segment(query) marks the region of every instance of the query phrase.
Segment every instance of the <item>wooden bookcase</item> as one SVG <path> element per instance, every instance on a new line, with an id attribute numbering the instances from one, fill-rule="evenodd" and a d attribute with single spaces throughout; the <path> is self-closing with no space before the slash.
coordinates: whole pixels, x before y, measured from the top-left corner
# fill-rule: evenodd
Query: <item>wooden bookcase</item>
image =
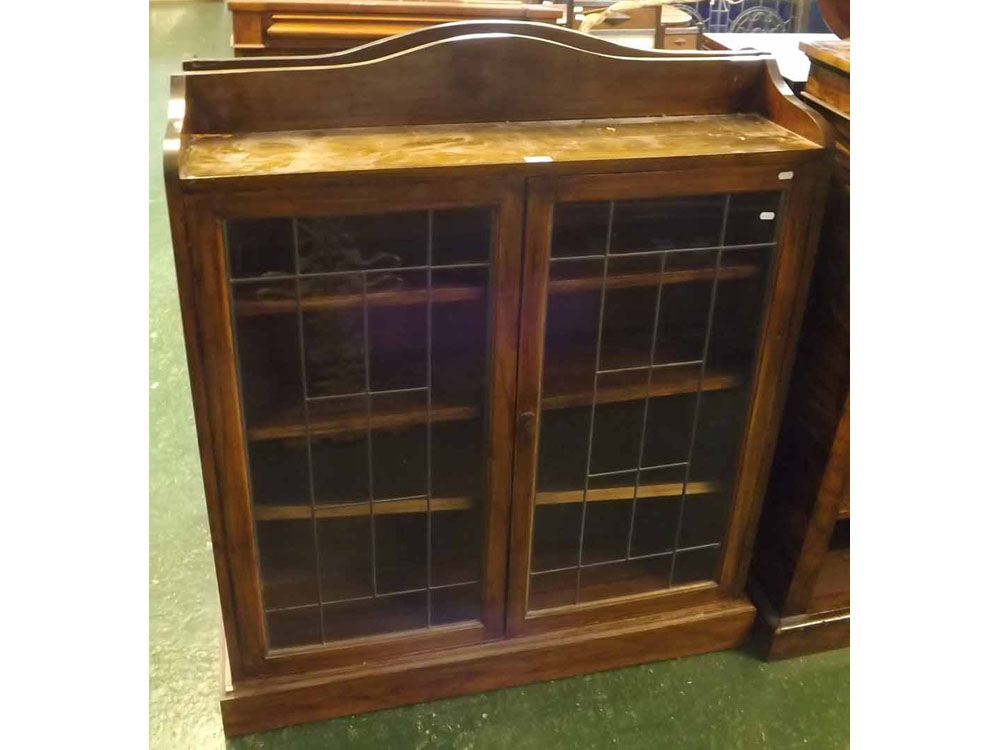
<path id="1" fill-rule="evenodd" d="M 747 637 L 756 613 L 745 592 L 749 556 L 806 293 L 829 162 L 827 125 L 783 87 L 772 60 L 754 54 L 636 53 L 567 30 L 509 22 L 502 32 L 469 34 L 467 24 L 419 31 L 328 58 L 194 63 L 174 79 L 164 160 L 180 295 L 232 683 L 221 704 L 225 729 L 232 734 L 735 646 Z"/>

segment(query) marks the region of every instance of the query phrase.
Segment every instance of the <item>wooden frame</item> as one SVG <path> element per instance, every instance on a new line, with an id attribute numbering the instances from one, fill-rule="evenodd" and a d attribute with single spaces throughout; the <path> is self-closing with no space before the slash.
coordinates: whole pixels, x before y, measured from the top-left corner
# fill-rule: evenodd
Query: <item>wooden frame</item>
<path id="1" fill-rule="evenodd" d="M 238 664 L 252 674 L 277 674 L 301 670 L 303 665 L 337 665 L 370 659 L 374 655 L 453 646 L 494 638 L 502 635 L 506 564 L 506 538 L 512 438 L 514 361 L 510 356 L 515 344 L 522 202 L 516 185 L 500 180 L 468 182 L 428 183 L 425 192 L 405 191 L 383 184 L 326 189 L 322 195 L 290 191 L 279 202 L 258 193 L 187 198 L 185 210 L 191 219 L 189 230 L 201 252 L 186 259 L 196 286 L 192 291 L 201 350 L 212 351 L 213 359 L 202 372 L 203 387 L 211 404 L 215 461 L 228 468 L 209 498 L 223 518 L 226 579 L 232 581 L 233 631 L 241 633 Z M 370 637 L 352 640 L 337 647 L 282 649 L 271 653 L 266 649 L 249 488 L 246 469 L 244 428 L 240 412 L 233 340 L 229 323 L 231 316 L 221 224 L 227 217 L 277 216 L 293 205 L 298 216 L 329 212 L 370 213 L 386 209 L 441 208 L 494 203 L 499 207 L 491 319 L 494 323 L 491 350 L 490 436 L 488 470 L 489 493 L 484 555 L 483 626 L 460 626 L 409 636 Z"/>
<path id="2" fill-rule="evenodd" d="M 542 356 L 550 229 L 555 202 L 650 198 L 696 193 L 702 194 L 781 190 L 787 203 L 779 233 L 769 315 L 762 328 L 747 429 L 743 440 L 745 453 L 765 444 L 777 411 L 779 363 L 788 356 L 780 343 L 800 312 L 794 302 L 802 296 L 803 264 L 809 266 L 801 224 L 793 221 L 799 206 L 814 201 L 818 187 L 815 166 L 798 167 L 792 179 L 780 179 L 781 167 L 768 166 L 606 175 L 580 175 L 556 178 L 532 178 L 529 183 L 522 305 L 518 397 L 518 439 L 515 453 L 508 619 L 509 634 L 532 633 L 587 623 L 597 610 L 604 619 L 648 612 L 676 598 L 694 603 L 711 601 L 720 591 L 738 595 L 745 585 L 750 550 L 739 541 L 747 537 L 759 513 L 765 462 L 748 457 L 739 472 L 718 586 L 696 585 L 536 612 L 527 611 L 527 586 L 538 441 L 538 419 L 540 413 Z"/>
<path id="3" fill-rule="evenodd" d="M 203 63 L 174 78 L 164 156 L 170 217 L 210 523 L 233 685 L 222 704 L 228 735 L 302 721 L 732 646 L 747 637 L 754 612 L 744 592 L 748 559 L 811 269 L 817 214 L 828 167 L 828 129 L 814 113 L 791 97 L 770 59 L 754 55 L 607 55 L 581 34 L 505 24 L 505 33 L 415 32 L 404 47 L 396 39 L 375 44 L 355 57 L 333 55 L 306 66 L 275 61 L 266 67 Z M 492 309 L 491 452 L 483 619 L 472 622 L 314 646 L 266 650 L 262 617 L 221 228 L 225 217 L 278 216 L 485 204 L 500 205 Z M 709 582 L 527 617 L 523 597 L 535 444 L 539 370 L 538 327 L 552 200 L 751 191 L 765 188 L 785 193 L 770 297 L 757 356 L 742 462 L 717 584 Z M 391 141 L 392 165 L 357 156 Z M 581 85 L 567 92 L 562 83 L 571 70 L 582 76 Z M 504 138 L 516 138 L 525 157 L 504 147 Z M 553 75 L 524 78 L 523 70 L 543 68 Z M 339 106 L 337 97 L 351 97 L 352 108 Z M 433 140 L 457 145 L 428 149 Z"/>
<path id="4" fill-rule="evenodd" d="M 632 618 L 622 622 L 598 623 L 572 630 L 468 646 L 376 664 L 364 670 L 325 671 L 297 679 L 270 682 L 252 681 L 226 694 L 222 702 L 223 725 L 229 737 L 305 722 L 546 680 L 733 647 L 747 639 L 755 611 L 744 599 L 721 600 L 667 614 Z"/>

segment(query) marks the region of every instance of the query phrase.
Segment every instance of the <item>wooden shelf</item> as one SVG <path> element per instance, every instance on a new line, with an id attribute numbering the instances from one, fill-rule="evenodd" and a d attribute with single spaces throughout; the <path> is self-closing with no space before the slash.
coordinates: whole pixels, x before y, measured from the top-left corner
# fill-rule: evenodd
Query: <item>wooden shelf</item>
<path id="1" fill-rule="evenodd" d="M 557 393 L 542 397 L 542 409 L 555 409 L 589 405 L 593 398 L 592 374 L 570 367 L 558 368 L 564 372 L 548 372 L 548 383 L 553 384 L 550 390 Z M 657 397 L 696 392 L 699 386 L 700 366 L 664 367 L 654 369 L 648 392 L 650 397 Z M 598 404 L 643 399 L 647 394 L 646 382 L 618 384 L 598 387 L 596 398 Z M 742 384 L 744 378 L 731 372 L 721 371 L 707 371 L 701 384 L 703 391 L 723 390 L 737 387 Z"/>
<path id="2" fill-rule="evenodd" d="M 678 284 L 703 281 L 711 281 L 715 276 L 715 268 L 695 268 L 651 272 L 608 275 L 607 280 L 607 289 L 621 289 L 668 284 Z M 551 280 L 548 285 L 549 292 L 555 294 L 597 290 L 601 288 L 604 280 L 600 277 L 586 277 L 582 278 L 562 279 Z M 759 267 L 752 265 L 733 265 L 719 268 L 719 281 L 736 280 L 750 278 L 759 274 Z"/>
<path id="3" fill-rule="evenodd" d="M 625 500 L 631 500 L 635 497 L 642 498 L 680 496 L 684 491 L 684 484 L 680 482 L 639 485 L 637 489 L 634 484 L 615 487 L 591 489 L 587 493 L 587 502 L 599 502 Z M 583 502 L 584 493 L 582 489 L 554 491 L 542 491 L 535 493 L 535 505 L 547 505 Z M 707 494 L 720 491 L 722 487 L 721 482 L 689 482 L 687 488 L 687 494 Z"/>
<path id="4" fill-rule="evenodd" d="M 581 603 L 634 596 L 667 590 L 669 586 L 669 555 L 657 560 L 635 560 L 620 564 L 609 564 L 585 569 L 586 580 L 581 580 L 579 599 Z M 533 612 L 574 605 L 574 589 L 567 586 L 567 576 L 576 572 L 559 574 L 537 574 L 532 577 L 529 599 L 529 610 Z M 695 588 L 711 584 L 707 582 L 683 588 Z M 643 571 L 643 564 L 653 569 Z M 657 564 L 666 569 L 656 570 Z"/>
<path id="5" fill-rule="evenodd" d="M 242 317 L 252 317 L 266 315 L 295 313 L 298 305 L 296 299 L 249 299 L 237 300 L 235 304 L 236 314 Z M 304 313 L 362 307 L 366 300 L 366 295 L 355 293 L 319 296 L 303 298 L 301 305 Z M 367 295 L 367 304 L 371 307 L 387 307 L 426 304 L 428 300 L 427 289 L 411 289 L 394 291 L 372 292 Z M 434 303 L 469 301 L 481 299 L 485 296 L 485 290 L 483 286 L 432 288 L 430 301 Z"/>
<path id="6" fill-rule="evenodd" d="M 346 437 L 363 433 L 367 427 L 368 415 L 362 408 L 331 415 L 313 416 L 308 431 L 315 437 Z M 698 367 L 655 368 L 649 390 L 650 397 L 656 397 L 697 392 L 700 376 Z M 589 405 L 593 397 L 592 375 L 576 376 L 576 369 L 573 375 L 563 378 L 556 377 L 554 382 L 561 382 L 558 395 L 542 397 L 542 409 L 556 409 Z M 294 408 L 265 422 L 248 428 L 247 436 L 250 441 L 275 440 L 303 437 L 307 434 L 306 426 L 301 420 L 301 408 Z M 427 423 L 427 411 L 425 405 L 413 405 L 382 412 L 371 412 L 371 430 L 397 429 Z M 642 399 L 646 394 L 645 381 L 640 384 L 612 385 L 600 388 L 597 393 L 597 403 L 609 403 Z M 471 419 L 480 415 L 479 404 L 457 403 L 433 407 L 431 411 L 431 423 Z M 706 372 L 702 386 L 703 391 L 723 390 L 737 387 L 742 384 L 744 378 L 729 371 Z"/>
<path id="7" fill-rule="evenodd" d="M 315 417 L 310 421 L 309 432 L 313 437 L 346 437 L 362 433 L 367 429 L 368 416 L 365 410 L 357 409 L 352 411 L 344 411 L 338 414 Z M 286 439 L 305 436 L 307 432 L 306 425 L 300 420 L 301 408 L 297 408 L 266 423 L 248 428 L 247 435 L 250 441 Z M 428 423 L 426 406 L 415 406 L 371 413 L 371 430 L 395 429 Z M 471 404 L 434 406 L 431 411 L 431 423 L 475 418 L 480 414 L 480 406 Z"/>
<path id="8" fill-rule="evenodd" d="M 270 614 L 321 606 L 317 596 L 317 583 L 311 566 L 304 568 L 284 566 L 272 569 L 264 580 L 265 596 L 273 603 L 264 610 Z M 448 561 L 436 559 L 432 591 L 440 591 L 444 588 L 462 588 L 479 585 L 479 570 L 475 560 Z M 369 582 L 363 578 L 350 583 L 342 581 L 333 586 L 340 590 L 324 592 L 323 606 L 364 607 L 366 603 L 374 603 Z M 426 595 L 426 587 L 418 584 L 401 590 L 380 591 L 379 598 L 383 605 L 390 601 L 405 597 L 413 599 Z M 426 613 L 426 599 L 420 609 Z M 387 630 L 397 629 L 388 624 Z M 389 613 L 382 611 L 379 618 Z"/>
<path id="9" fill-rule="evenodd" d="M 372 513 L 376 515 L 389 515 L 427 512 L 426 498 L 415 497 L 397 500 L 377 501 L 371 506 L 365 501 L 338 504 L 316 505 L 314 515 L 318 519 L 352 517 L 365 517 Z M 255 518 L 259 521 L 308 520 L 313 517 L 313 509 L 307 505 L 257 505 L 254 511 Z M 430 499 L 430 512 L 465 510 L 473 508 L 473 500 L 468 497 L 442 497 Z"/>
<path id="10" fill-rule="evenodd" d="M 338 504 L 316 505 L 315 514 L 316 519 L 367 516 L 371 513 L 375 515 L 387 515 L 426 512 L 427 507 L 425 498 L 416 497 L 389 501 L 376 501 L 370 509 L 368 503 L 363 501 Z M 255 508 L 254 514 L 257 521 L 308 520 L 313 517 L 313 509 L 307 505 L 260 505 Z M 623 486 L 588 490 L 588 502 L 598 502 L 632 500 L 636 488 L 631 484 Z M 543 491 L 536 494 L 536 505 L 550 505 L 582 502 L 584 493 L 582 489 L 557 491 Z M 685 488 L 682 482 L 648 485 L 639 485 L 635 497 L 642 498 L 680 496 Z M 442 497 L 431 499 L 430 512 L 466 510 L 474 506 L 470 497 Z M 721 491 L 722 485 L 718 482 L 690 482 L 687 487 L 687 495 L 706 494 Z"/>
<path id="11" fill-rule="evenodd" d="M 658 285 L 711 281 L 715 275 L 715 268 L 705 268 L 639 273 L 608 275 L 607 289 L 623 289 Z M 244 317 L 294 313 L 297 309 L 296 299 L 278 299 L 241 299 L 234 302 L 237 315 Z M 361 307 L 365 302 L 365 295 L 356 293 L 305 297 L 301 304 L 303 313 Z M 367 304 L 372 307 L 383 307 L 427 304 L 428 296 L 426 288 L 392 291 L 374 292 L 367 294 Z M 480 300 L 485 296 L 484 286 L 459 286 L 432 289 L 430 302 L 443 303 Z M 601 277 L 550 280 L 548 288 L 552 294 L 561 294 L 599 290 L 604 281 Z M 753 265 L 737 265 L 719 268 L 719 281 L 739 280 L 754 277 L 760 270 Z"/>

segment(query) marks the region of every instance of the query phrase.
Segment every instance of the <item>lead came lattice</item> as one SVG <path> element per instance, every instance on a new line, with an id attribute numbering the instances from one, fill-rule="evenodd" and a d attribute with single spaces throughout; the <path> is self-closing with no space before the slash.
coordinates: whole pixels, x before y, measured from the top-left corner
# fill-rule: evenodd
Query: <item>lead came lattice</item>
<path id="1" fill-rule="evenodd" d="M 279 293 L 267 292 L 263 304 L 255 302 L 253 306 L 242 306 L 233 296 L 232 290 L 246 288 L 260 295 L 260 285 L 266 282 L 266 289 L 279 289 L 282 283 L 293 283 L 295 292 L 294 311 L 297 338 L 298 360 L 297 366 L 301 401 L 305 447 L 305 472 L 308 477 L 308 509 L 305 515 L 295 506 L 257 506 L 257 521 L 292 519 L 308 520 L 311 535 L 312 561 L 309 567 L 315 574 L 315 603 L 269 606 L 265 594 L 265 611 L 269 616 L 286 613 L 317 611 L 319 636 L 301 638 L 303 642 L 325 642 L 329 641 L 326 614 L 328 605 L 349 605 L 356 602 L 373 601 L 422 593 L 424 597 L 422 627 L 433 627 L 436 617 L 439 622 L 454 621 L 453 613 L 444 611 L 435 616 L 432 592 L 474 587 L 480 583 L 480 575 L 437 583 L 434 579 L 434 549 L 432 520 L 434 512 L 454 510 L 481 514 L 481 502 L 445 497 L 435 499 L 433 484 L 433 383 L 432 377 L 434 308 L 439 298 L 445 303 L 454 299 L 486 300 L 487 293 L 448 295 L 448 288 L 443 295 L 434 286 L 435 272 L 454 273 L 474 269 L 491 269 L 491 261 L 477 262 L 456 262 L 454 247 L 441 246 L 444 260 L 439 266 L 433 263 L 435 252 L 435 210 L 427 210 L 426 214 L 426 236 L 420 239 L 425 248 L 423 264 L 400 265 L 398 255 L 394 259 L 398 265 L 387 267 L 344 268 L 341 264 L 330 270 L 321 264 L 319 270 L 304 270 L 300 238 L 300 218 L 290 217 L 292 266 L 288 272 L 251 270 L 251 275 L 244 275 L 244 265 L 227 229 L 226 240 L 231 267 L 240 272 L 230 272 L 232 308 L 234 312 L 234 327 L 239 330 L 241 309 L 252 315 L 266 315 L 286 309 Z M 389 271 L 401 280 L 401 272 L 421 273 L 424 281 L 423 299 L 410 297 L 408 304 L 419 301 L 426 317 L 424 348 L 425 375 L 423 384 L 415 387 L 372 389 L 372 333 L 370 317 L 372 283 L 378 284 L 379 275 Z M 310 351 L 304 319 L 307 302 L 304 286 L 306 281 L 346 278 L 347 291 L 360 292 L 360 351 L 363 367 L 363 388 L 337 392 L 310 392 L 310 373 L 306 355 Z M 388 396 L 403 397 L 424 393 L 425 490 L 423 494 L 386 497 L 376 497 L 377 470 L 374 464 L 373 425 L 373 399 Z M 350 501 L 319 505 L 316 486 L 316 458 L 314 454 L 314 416 L 310 410 L 320 405 L 349 404 L 351 399 L 364 400 L 364 424 L 363 433 L 367 495 L 364 501 Z M 362 507 L 366 507 L 369 531 L 368 550 L 370 583 L 368 595 L 330 598 L 324 595 L 324 563 L 319 534 L 319 520 L 344 516 L 357 517 Z M 385 590 L 379 576 L 378 518 L 384 517 L 382 510 L 413 515 L 413 504 L 420 502 L 426 536 L 424 543 L 424 586 Z M 484 219 L 489 235 L 488 245 L 480 249 L 492 257 L 494 209 L 486 206 L 484 215 L 477 214 L 481 209 L 469 209 L 477 219 Z M 266 441 L 272 434 L 279 438 L 284 434 L 251 429 L 246 432 Z M 485 416 L 481 402 L 477 408 L 468 410 L 474 420 Z M 487 276 L 475 279 L 477 284 L 490 284 Z M 360 279 L 360 289 L 353 290 L 352 279 Z M 241 381 L 241 400 L 245 396 L 241 374 L 237 373 Z M 393 562 L 410 570 L 412 566 L 405 562 Z M 487 341 L 483 340 L 482 354 L 485 359 Z M 439 606 L 463 606 L 453 602 Z M 361 254 L 354 254 L 361 263 Z M 475 495 L 481 499 L 481 490 Z"/>
<path id="2" fill-rule="evenodd" d="M 685 507 L 692 494 L 711 496 L 725 490 L 726 481 L 703 481 L 692 476 L 692 466 L 699 435 L 703 398 L 708 382 L 707 374 L 720 281 L 737 281 L 766 275 L 766 268 L 759 273 L 752 273 L 741 267 L 727 266 L 722 263 L 727 254 L 739 258 L 741 253 L 762 253 L 768 259 L 774 247 L 772 220 L 764 236 L 754 228 L 747 231 L 746 210 L 756 211 L 754 219 L 774 219 L 774 212 L 760 211 L 755 201 L 777 208 L 777 194 L 740 196 L 740 226 L 734 232 L 730 220 L 733 197 L 729 194 L 712 198 L 721 204 L 716 236 L 709 241 L 695 239 L 689 247 L 675 238 L 685 235 L 682 228 L 662 245 L 622 251 L 614 246 L 618 206 L 642 204 L 642 201 L 622 202 L 608 201 L 603 248 L 600 253 L 568 253 L 556 244 L 556 227 L 560 227 L 558 213 L 561 207 L 574 204 L 557 204 L 550 265 L 564 267 L 573 262 L 600 261 L 599 298 L 597 302 L 595 344 L 586 432 L 585 460 L 581 493 L 543 488 L 540 474 L 536 491 L 535 508 L 550 507 L 551 502 L 579 502 L 580 509 L 573 564 L 552 566 L 533 560 L 530 573 L 529 609 L 537 609 L 532 594 L 538 577 L 573 572 L 572 597 L 568 603 L 580 604 L 584 570 L 661 558 L 670 561 L 660 588 L 670 588 L 678 584 L 677 559 L 686 554 L 718 552 L 723 542 L 720 537 L 704 542 L 685 544 Z M 624 258 L 656 260 L 659 264 L 653 279 L 658 279 L 652 310 L 652 324 L 645 330 L 649 337 L 648 353 L 641 364 L 618 367 L 601 365 L 607 322 L 606 309 L 609 289 L 635 286 L 634 282 L 623 282 L 621 275 L 611 275 L 610 263 Z M 596 410 L 606 395 L 600 384 L 601 376 L 624 373 L 645 374 L 641 400 L 636 457 L 630 468 L 594 471 Z M 674 369 L 678 371 L 697 368 L 696 384 L 691 391 L 694 403 L 683 460 L 646 463 L 647 434 L 654 391 L 653 373 Z M 657 349 L 673 332 L 660 330 L 665 286 L 669 283 L 708 282 L 710 288 L 697 359 L 657 362 Z M 619 499 L 630 501 L 622 554 L 594 561 L 585 560 L 587 537 L 592 522 L 587 511 L 594 502 Z M 668 497 L 676 497 L 676 522 L 661 551 L 635 550 L 637 507 L 641 497 L 666 502 Z M 702 272 L 695 271 L 670 277 L 670 261 L 699 255 L 711 255 L 711 265 Z M 620 489 L 594 489 L 592 481 L 616 476 L 629 480 L 632 486 L 628 497 L 623 496 Z M 665 470 L 684 471 L 677 485 L 645 485 L 643 478 Z M 554 301 L 553 295 L 576 282 L 559 276 L 549 282 L 549 304 Z M 549 327 L 546 332 L 545 372 L 556 365 L 550 361 L 553 331 Z M 679 199 L 682 208 L 686 200 L 696 215 L 706 207 L 697 205 L 698 198 Z M 746 387 L 745 377 L 732 379 L 717 387 Z M 534 556 L 539 553 L 539 529 L 535 528 Z M 634 241 L 635 227 L 630 227 L 627 236 Z M 756 314 L 764 299 L 757 299 L 757 310 L 747 311 Z M 590 204 L 592 212 L 598 210 L 598 204 Z M 544 424 L 540 441 L 546 440 Z M 766 279 L 761 278 L 761 288 L 766 288 Z M 577 283 L 579 290 L 589 288 Z M 669 397 L 670 390 L 659 393 Z"/>

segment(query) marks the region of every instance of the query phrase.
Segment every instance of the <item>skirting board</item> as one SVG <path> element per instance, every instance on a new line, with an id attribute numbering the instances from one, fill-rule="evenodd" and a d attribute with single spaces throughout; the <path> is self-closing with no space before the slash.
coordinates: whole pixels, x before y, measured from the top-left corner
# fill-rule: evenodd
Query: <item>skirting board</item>
<path id="1" fill-rule="evenodd" d="M 235 736 L 307 722 L 559 678 L 734 647 L 744 642 L 752 630 L 756 610 L 746 597 L 734 597 L 712 605 L 615 622 L 408 656 L 380 663 L 307 675 L 293 680 L 287 677 L 240 682 L 226 691 L 220 704 L 226 736 Z"/>
<path id="2" fill-rule="evenodd" d="M 783 617 L 778 617 L 770 603 L 763 595 L 758 586 L 750 585 L 759 613 L 754 628 L 754 640 L 764 660 L 773 661 L 850 646 L 850 608 Z"/>

